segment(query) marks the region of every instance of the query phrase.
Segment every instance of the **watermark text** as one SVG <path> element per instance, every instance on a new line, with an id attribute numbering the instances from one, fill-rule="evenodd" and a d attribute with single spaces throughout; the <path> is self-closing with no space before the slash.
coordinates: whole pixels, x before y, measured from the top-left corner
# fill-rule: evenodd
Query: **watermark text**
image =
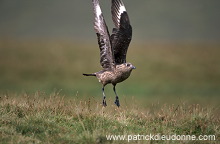
<path id="1" fill-rule="evenodd" d="M 214 135 L 198 135 L 200 136 L 192 135 L 175 135 L 177 134 L 169 135 L 154 134 L 156 135 L 153 134 L 145 135 L 136 134 L 138 135 L 106 135 L 106 139 L 109 140 L 119 140 L 117 141 L 121 140 L 130 142 L 131 141 L 139 141 L 144 140 L 148 141 L 153 140 L 169 140 L 186 141 L 190 141 L 201 140 L 214 141 L 216 140 L 216 136 Z"/>

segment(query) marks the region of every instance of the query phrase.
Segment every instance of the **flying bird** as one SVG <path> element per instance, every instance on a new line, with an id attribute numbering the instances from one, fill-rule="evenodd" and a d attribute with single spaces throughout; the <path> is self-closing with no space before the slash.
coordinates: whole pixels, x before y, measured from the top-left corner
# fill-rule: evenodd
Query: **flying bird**
<path id="1" fill-rule="evenodd" d="M 106 97 L 104 92 L 104 88 L 107 84 L 111 83 L 113 85 L 113 89 L 116 96 L 115 99 L 115 104 L 119 107 L 120 105 L 118 96 L 115 88 L 117 83 L 119 83 L 125 80 L 130 76 L 131 72 L 135 67 L 130 63 L 126 62 L 126 58 L 127 50 L 129 46 L 132 36 L 132 28 L 130 24 L 129 17 L 122 0 L 111 0 L 111 9 L 112 19 L 115 26 L 112 31 L 112 35 L 110 36 L 108 29 L 106 24 L 100 7 L 99 0 L 92 0 L 94 15 L 95 16 L 94 23 L 94 28 L 97 35 L 98 43 L 100 50 L 100 63 L 103 69 L 100 71 L 90 74 L 82 74 L 85 76 L 96 76 L 98 80 L 102 83 L 103 102 L 102 103 L 104 107 L 107 106 L 106 101 Z"/>

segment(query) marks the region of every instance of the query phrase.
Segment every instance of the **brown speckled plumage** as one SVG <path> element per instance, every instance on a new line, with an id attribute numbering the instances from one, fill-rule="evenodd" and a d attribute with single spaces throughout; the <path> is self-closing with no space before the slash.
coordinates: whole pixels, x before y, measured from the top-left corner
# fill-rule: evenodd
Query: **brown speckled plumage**
<path id="1" fill-rule="evenodd" d="M 94 24 L 94 28 L 96 32 L 98 40 L 98 42 L 100 50 L 100 63 L 103 68 L 104 69 L 100 71 L 95 73 L 89 74 L 84 74 L 82 75 L 89 76 L 96 76 L 99 81 L 103 86 L 102 91 L 103 89 L 103 106 L 107 106 L 105 98 L 104 89 L 105 85 L 111 83 L 116 96 L 115 104 L 119 107 L 120 105 L 119 103 L 119 99 L 116 93 L 115 87 L 117 83 L 119 83 L 125 80 L 130 76 L 131 72 L 131 71 L 136 68 L 130 63 L 126 63 L 126 58 L 127 50 L 131 40 L 132 36 L 132 28 L 130 24 L 129 18 L 122 0 L 111 0 L 112 4 L 111 8 L 113 23 L 114 21 L 115 28 L 113 28 L 113 31 L 111 37 L 110 35 L 103 16 L 102 13 L 98 0 L 92 0 L 95 19 Z"/>
<path id="2" fill-rule="evenodd" d="M 103 70 L 95 73 L 96 77 L 98 78 L 99 82 L 101 82 L 103 85 L 104 86 L 109 83 L 112 83 L 114 85 L 123 81 L 129 77 L 131 72 L 134 68 L 130 63 L 130 66 L 126 66 L 127 62 L 126 64 L 115 65 L 117 66 L 110 70 Z"/>

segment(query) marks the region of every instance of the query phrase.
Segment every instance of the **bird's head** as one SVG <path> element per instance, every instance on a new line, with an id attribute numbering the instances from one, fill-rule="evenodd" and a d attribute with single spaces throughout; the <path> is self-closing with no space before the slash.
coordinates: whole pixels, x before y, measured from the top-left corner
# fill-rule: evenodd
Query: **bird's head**
<path id="1" fill-rule="evenodd" d="M 130 63 L 124 63 L 125 67 L 130 70 L 136 69 L 137 68 Z"/>
<path id="2" fill-rule="evenodd" d="M 122 63 L 124 64 L 117 65 L 116 68 L 117 70 L 126 72 L 131 71 L 134 69 L 135 69 L 137 68 L 130 63 Z"/>

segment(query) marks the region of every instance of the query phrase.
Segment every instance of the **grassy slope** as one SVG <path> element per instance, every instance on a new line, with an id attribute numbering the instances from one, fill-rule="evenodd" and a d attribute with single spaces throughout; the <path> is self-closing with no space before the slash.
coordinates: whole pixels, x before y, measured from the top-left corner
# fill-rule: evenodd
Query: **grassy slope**
<path id="1" fill-rule="evenodd" d="M 78 98 L 72 99 L 64 97 L 58 93 L 53 93 L 49 96 L 41 92 L 37 92 L 33 95 L 24 94 L 19 96 L 11 94 L 5 95 L 1 95 L 1 100 L 0 111 L 1 115 L 0 128 L 0 143 L 40 143 L 38 142 L 48 143 L 118 143 L 118 141 L 107 141 L 105 136 L 109 134 L 122 135 L 135 134 L 133 135 L 141 134 L 145 135 L 150 134 L 177 134 L 198 135 L 214 135 L 218 137 L 220 136 L 219 122 L 219 115 L 215 115 L 216 109 L 202 107 L 201 105 L 189 105 L 183 103 L 179 105 L 161 105 L 155 104 L 148 107 L 140 106 L 134 103 L 117 109 L 114 105 L 109 104 L 108 108 L 102 108 L 100 104 L 94 99 L 83 100 Z M 151 143 L 149 141 L 132 141 L 138 143 Z M 152 141 L 152 143 L 163 143 L 163 141 Z M 119 141 L 122 143 L 126 143 L 128 141 Z M 188 143 L 194 143 L 195 141 L 188 141 Z M 204 141 L 196 141 L 202 143 Z"/>

